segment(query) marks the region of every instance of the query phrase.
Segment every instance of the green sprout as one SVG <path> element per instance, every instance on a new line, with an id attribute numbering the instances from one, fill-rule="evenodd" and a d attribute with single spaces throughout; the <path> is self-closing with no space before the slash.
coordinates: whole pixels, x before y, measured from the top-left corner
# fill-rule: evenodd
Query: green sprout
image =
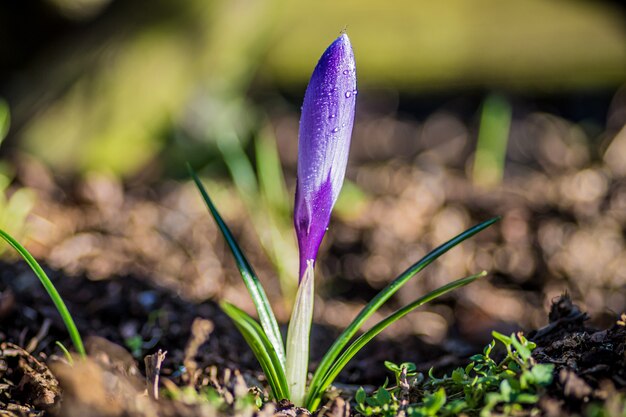
<path id="1" fill-rule="evenodd" d="M 12 236 L 0 229 L 0 238 L 2 238 L 20 254 L 33 271 L 38 278 L 53 302 L 63 321 L 67 329 L 75 349 L 83 359 L 87 356 L 85 350 L 80 334 L 77 329 L 73 319 L 62 298 L 59 294 L 52 282 L 43 269 L 30 253 L 16 240 Z"/>

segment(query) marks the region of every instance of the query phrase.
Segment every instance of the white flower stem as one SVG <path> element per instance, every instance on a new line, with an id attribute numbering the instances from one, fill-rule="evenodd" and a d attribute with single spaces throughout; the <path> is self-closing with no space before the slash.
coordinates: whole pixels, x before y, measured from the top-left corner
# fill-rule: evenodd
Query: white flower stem
<path id="1" fill-rule="evenodd" d="M 288 330 L 286 346 L 286 376 L 290 391 L 291 401 L 297 406 L 303 405 L 306 390 L 309 356 L 310 333 L 313 313 L 314 289 L 314 262 L 310 259 L 307 263 L 307 267 L 300 283 L 290 321 Z"/>

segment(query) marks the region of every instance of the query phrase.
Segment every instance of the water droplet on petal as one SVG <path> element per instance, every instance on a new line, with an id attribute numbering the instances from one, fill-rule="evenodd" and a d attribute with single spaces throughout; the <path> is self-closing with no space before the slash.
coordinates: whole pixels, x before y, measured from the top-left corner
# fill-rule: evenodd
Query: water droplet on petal
<path id="1" fill-rule="evenodd" d="M 357 95 L 358 93 L 358 92 L 355 88 L 352 92 L 353 95 Z"/>
<path id="2" fill-rule="evenodd" d="M 345 94 L 346 99 L 347 98 L 350 98 L 352 94 L 352 93 L 351 91 L 347 91 Z"/>
<path id="3" fill-rule="evenodd" d="M 343 71 L 344 76 L 345 75 L 349 75 L 350 73 L 351 72 L 347 69 Z"/>
<path id="4" fill-rule="evenodd" d="M 333 133 L 337 133 L 339 130 L 339 128 L 335 127 L 337 128 L 332 129 L 332 131 Z"/>
<path id="5" fill-rule="evenodd" d="M 336 118 L 336 114 L 332 113 L 334 114 L 330 114 L 329 119 L 333 119 Z"/>

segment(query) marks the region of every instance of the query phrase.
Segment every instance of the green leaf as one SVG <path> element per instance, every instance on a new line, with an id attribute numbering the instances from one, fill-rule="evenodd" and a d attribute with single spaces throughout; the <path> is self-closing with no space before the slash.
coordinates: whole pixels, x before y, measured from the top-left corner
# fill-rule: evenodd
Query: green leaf
<path id="1" fill-rule="evenodd" d="M 364 403 L 366 397 L 366 393 L 363 387 L 359 387 L 355 395 L 355 399 L 357 403 L 362 404 Z"/>
<path id="2" fill-rule="evenodd" d="M 266 128 L 254 142 L 257 167 L 257 172 L 259 183 L 261 193 L 273 209 L 285 214 L 289 213 L 290 207 L 288 203 L 289 199 L 282 170 L 275 137 L 270 133 L 271 129 Z"/>
<path id="3" fill-rule="evenodd" d="M 64 355 L 69 365 L 72 366 L 74 365 L 74 362 L 72 357 L 68 349 L 59 341 L 55 341 L 55 344 L 60 348 Z"/>
<path id="4" fill-rule="evenodd" d="M 289 399 L 290 396 L 286 377 L 276 351 L 272 343 L 264 332 L 261 326 L 255 320 L 242 310 L 232 304 L 223 301 L 220 305 L 223 311 L 231 318 L 253 352 L 268 380 L 274 396 L 276 400 Z"/>
<path id="5" fill-rule="evenodd" d="M 464 368 L 458 368 L 453 371 L 451 375 L 451 379 L 458 384 L 460 384 L 464 381 L 465 377 L 465 373 L 463 369 Z"/>
<path id="6" fill-rule="evenodd" d="M 47 275 L 31 254 L 18 242 L 14 238 L 4 231 L 0 229 L 0 236 L 19 253 L 31 268 L 42 284 L 50 297 L 62 318 L 75 348 L 81 357 L 85 358 L 86 354 L 82 340 L 72 317 L 63 300 Z"/>
<path id="7" fill-rule="evenodd" d="M 368 405 L 372 407 L 378 407 L 381 405 L 377 399 L 378 398 L 372 397 L 367 397 L 365 400 Z"/>
<path id="8" fill-rule="evenodd" d="M 492 187 L 501 183 L 503 177 L 506 155 L 506 151 L 512 117 L 512 107 L 502 95 L 492 94 L 485 99 L 482 108 L 480 122 L 480 126 L 473 166 L 473 172 L 472 177 L 475 184 L 488 187 Z"/>
<path id="9" fill-rule="evenodd" d="M 502 396 L 502 398 L 506 403 L 511 402 L 511 397 L 512 389 L 510 384 L 508 380 L 507 381 L 506 379 L 501 382 L 500 387 L 500 392 Z"/>
<path id="10" fill-rule="evenodd" d="M 425 406 L 424 407 L 427 415 L 432 416 L 436 415 L 439 410 L 445 405 L 447 399 L 446 397 L 446 393 L 443 387 L 434 392 L 425 402 Z"/>
<path id="11" fill-rule="evenodd" d="M 419 298 L 406 306 L 396 311 L 379 322 L 355 340 L 341 355 L 325 375 L 319 386 L 319 392 L 323 392 L 332 382 L 353 356 L 371 340 L 386 328 L 418 307 L 431 301 L 455 289 L 469 284 L 477 279 L 486 275 L 486 271 L 481 273 L 457 280 L 450 283 L 430 292 L 424 296 Z M 312 401 L 313 406 L 317 406 L 319 399 L 316 401 Z"/>
<path id="12" fill-rule="evenodd" d="M 510 346 L 511 344 L 511 338 L 504 335 L 496 331 L 492 331 L 492 336 L 496 339 L 501 342 L 506 346 Z"/>
<path id="13" fill-rule="evenodd" d="M 517 352 L 524 362 L 527 362 L 528 360 L 531 356 L 531 350 L 527 347 L 518 341 L 518 340 L 514 333 L 510 338 L 511 343 Z"/>
<path id="14" fill-rule="evenodd" d="M 242 278 L 255 305 L 261 325 L 265 333 L 276 350 L 282 369 L 284 370 L 286 360 L 282 338 L 275 316 L 265 292 L 252 267 L 243 253 L 225 222 L 223 220 L 194 170 L 188 165 L 188 169 L 208 208 L 226 241 L 232 253 Z"/>
<path id="15" fill-rule="evenodd" d="M 245 198 L 250 198 L 258 195 L 258 185 L 254 170 L 250 161 L 245 153 L 237 135 L 232 132 L 230 134 L 220 138 L 217 143 L 219 149 L 232 177 L 236 187 L 241 195 Z"/>
<path id="16" fill-rule="evenodd" d="M 414 362 L 405 362 L 400 365 L 401 367 L 406 369 L 407 375 L 411 375 L 416 373 L 417 367 Z"/>
<path id="17" fill-rule="evenodd" d="M 400 366 L 392 362 L 388 361 L 384 361 L 384 365 L 387 369 L 391 371 L 395 374 L 399 374 L 401 371 L 401 370 Z"/>
<path id="18" fill-rule="evenodd" d="M 539 401 L 539 397 L 537 395 L 528 393 L 520 393 L 515 399 L 516 402 L 523 404 L 535 404 Z"/>
<path id="19" fill-rule="evenodd" d="M 385 389 L 381 388 L 377 391 L 376 398 L 380 405 L 388 404 L 392 399 L 391 394 Z"/>
<path id="20" fill-rule="evenodd" d="M 308 409 L 315 410 L 320 401 L 322 392 L 321 383 L 331 367 L 343 350 L 369 317 L 373 314 L 410 279 L 442 255 L 462 242 L 497 222 L 501 217 L 496 217 L 481 223 L 463 232 L 432 251 L 402 273 L 375 296 L 360 312 L 357 316 L 335 341 L 324 356 L 313 376 L 305 404 Z"/>
<path id="21" fill-rule="evenodd" d="M 536 384 L 542 386 L 547 386 L 551 384 L 553 379 L 554 364 L 536 364 L 530 371 L 534 378 Z"/>

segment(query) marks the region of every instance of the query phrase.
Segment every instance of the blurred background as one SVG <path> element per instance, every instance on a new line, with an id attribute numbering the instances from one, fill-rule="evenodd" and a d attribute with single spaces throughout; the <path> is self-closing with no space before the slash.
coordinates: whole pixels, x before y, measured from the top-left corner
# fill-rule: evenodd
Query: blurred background
<path id="1" fill-rule="evenodd" d="M 316 322 L 341 327 L 377 290 L 434 247 L 480 221 L 500 214 L 501 224 L 450 252 L 397 295 L 389 308 L 409 302 L 425 291 L 485 268 L 491 275 L 397 324 L 383 336 L 417 334 L 436 344 L 455 336 L 483 342 L 494 328 L 504 331 L 544 326 L 550 299 L 567 290 L 599 324 L 611 323 L 626 307 L 626 29 L 622 2 L 569 0 L 479 1 L 355 1 L 215 0 L 32 0 L 0 2 L 0 221 L 0 226 L 23 240 L 35 256 L 63 272 L 96 280 L 135 274 L 193 301 L 226 298 L 251 310 L 233 263 L 185 170 L 189 161 L 202 175 L 218 207 L 235 232 L 277 305 L 279 318 L 286 321 L 297 269 L 297 255 L 291 223 L 299 111 L 308 78 L 323 50 L 344 30 L 350 35 L 357 63 L 359 95 L 347 180 L 321 254 Z"/>

